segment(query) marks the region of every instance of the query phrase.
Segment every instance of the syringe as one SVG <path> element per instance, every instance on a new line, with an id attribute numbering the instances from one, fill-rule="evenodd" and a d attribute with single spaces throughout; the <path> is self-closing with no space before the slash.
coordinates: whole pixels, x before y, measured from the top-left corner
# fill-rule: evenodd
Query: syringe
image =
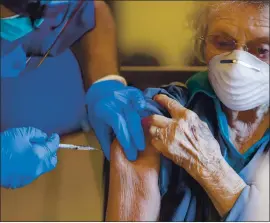
<path id="1" fill-rule="evenodd" d="M 59 144 L 59 148 L 64 149 L 78 150 L 91 151 L 102 151 L 102 150 L 89 146 L 84 146 L 69 144 Z"/>

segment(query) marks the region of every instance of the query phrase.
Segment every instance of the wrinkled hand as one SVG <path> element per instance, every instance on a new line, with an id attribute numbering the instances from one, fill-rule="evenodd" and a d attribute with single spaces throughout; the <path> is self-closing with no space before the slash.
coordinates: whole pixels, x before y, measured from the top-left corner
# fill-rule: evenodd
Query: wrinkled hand
<path id="1" fill-rule="evenodd" d="M 88 117 L 91 127 L 93 128 L 107 159 L 110 160 L 110 147 L 114 137 L 113 133 L 114 133 L 122 146 L 127 157 L 131 161 L 136 160 L 138 151 L 143 151 L 145 148 L 144 134 L 139 113 L 139 111 L 144 110 L 146 103 L 142 92 L 135 88 L 126 86 L 119 81 L 112 80 L 108 81 L 104 81 L 96 83 L 90 88 L 87 94 Z"/>
<path id="2" fill-rule="evenodd" d="M 58 134 L 53 134 L 49 137 L 45 133 L 38 129 L 30 127 L 25 127 L 19 128 L 10 129 L 6 131 L 1 133 L 1 185 L 2 187 L 15 189 L 29 184 L 36 179 L 41 175 L 52 170 L 56 167 L 57 163 L 57 157 L 56 153 L 58 149 L 60 140 Z"/>
<path id="3" fill-rule="evenodd" d="M 183 107 L 176 101 L 171 99 L 164 95 L 158 95 L 154 99 L 167 109 L 173 119 L 160 116 L 152 116 L 147 121 L 150 127 L 149 131 L 152 137 L 152 145 L 165 156 L 173 161 L 178 165 L 184 168 L 204 189 L 208 195 L 221 217 L 230 211 L 246 184 L 242 179 L 229 165 L 222 156 L 218 142 L 216 141 L 206 123 L 205 123 L 193 112 Z"/>
<path id="4" fill-rule="evenodd" d="M 149 127 L 149 131 L 152 138 L 152 145 L 165 156 L 173 161 L 178 165 L 182 167 L 194 178 L 198 180 L 198 177 L 206 177 L 216 171 L 217 164 L 221 161 L 222 157 L 218 142 L 216 141 L 206 123 L 200 120 L 197 114 L 185 108 L 178 102 L 164 95 L 159 95 L 154 98 L 158 103 L 166 108 L 171 115 L 172 119 L 157 115 L 146 118 L 147 119 L 143 121 L 148 123 Z"/>

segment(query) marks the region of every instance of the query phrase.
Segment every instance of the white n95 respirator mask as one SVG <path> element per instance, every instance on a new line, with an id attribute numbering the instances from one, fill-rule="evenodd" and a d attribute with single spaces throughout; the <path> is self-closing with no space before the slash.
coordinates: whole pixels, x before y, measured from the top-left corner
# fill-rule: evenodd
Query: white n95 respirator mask
<path id="1" fill-rule="evenodd" d="M 214 57 L 210 60 L 208 78 L 217 96 L 224 105 L 235 111 L 244 111 L 256 108 L 262 105 L 269 105 L 269 65 L 251 54 L 247 52 L 239 50 L 234 50 L 233 52 L 221 54 Z"/>

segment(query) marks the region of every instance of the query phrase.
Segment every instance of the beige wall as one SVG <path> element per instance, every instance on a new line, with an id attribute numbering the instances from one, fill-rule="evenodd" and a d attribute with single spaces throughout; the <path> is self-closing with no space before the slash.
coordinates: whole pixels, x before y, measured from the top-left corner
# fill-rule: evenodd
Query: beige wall
<path id="1" fill-rule="evenodd" d="M 191 30 L 187 27 L 188 21 L 187 16 L 195 7 L 195 1 L 116 1 L 114 7 L 119 31 L 118 33 L 119 45 L 122 52 L 126 54 L 131 54 L 132 52 L 145 51 L 157 56 L 162 65 L 170 65 L 181 66 L 185 65 L 185 57 L 192 47 L 191 38 L 192 34 Z"/>

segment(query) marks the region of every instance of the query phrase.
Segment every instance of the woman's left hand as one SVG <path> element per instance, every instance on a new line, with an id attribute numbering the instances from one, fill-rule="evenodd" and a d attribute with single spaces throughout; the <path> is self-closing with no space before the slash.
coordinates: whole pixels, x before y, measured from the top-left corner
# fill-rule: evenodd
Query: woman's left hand
<path id="1" fill-rule="evenodd" d="M 159 95 L 154 98 L 160 105 L 164 106 L 171 115 L 172 119 L 157 115 L 154 115 L 147 118 L 143 121 L 150 127 L 149 131 L 152 138 L 152 145 L 165 156 L 173 161 L 178 165 L 182 167 L 195 179 L 200 182 L 204 178 L 208 178 L 210 174 L 216 173 L 218 167 L 223 159 L 218 142 L 216 140 L 205 122 L 201 121 L 197 114 L 185 108 L 178 102 L 164 95 Z"/>
<path id="2" fill-rule="evenodd" d="M 222 156 L 219 145 L 206 124 L 193 112 L 183 107 L 176 101 L 164 95 L 159 95 L 155 97 L 155 101 L 164 106 L 171 115 L 172 119 L 157 115 L 151 116 L 144 120 L 143 121 L 144 125 L 148 125 L 150 134 L 152 138 L 151 142 L 153 146 L 165 156 L 173 161 L 178 165 L 184 168 L 204 189 L 212 201 L 218 212 L 222 216 L 229 212 L 233 206 L 246 185 L 242 179 L 229 165 Z"/>

